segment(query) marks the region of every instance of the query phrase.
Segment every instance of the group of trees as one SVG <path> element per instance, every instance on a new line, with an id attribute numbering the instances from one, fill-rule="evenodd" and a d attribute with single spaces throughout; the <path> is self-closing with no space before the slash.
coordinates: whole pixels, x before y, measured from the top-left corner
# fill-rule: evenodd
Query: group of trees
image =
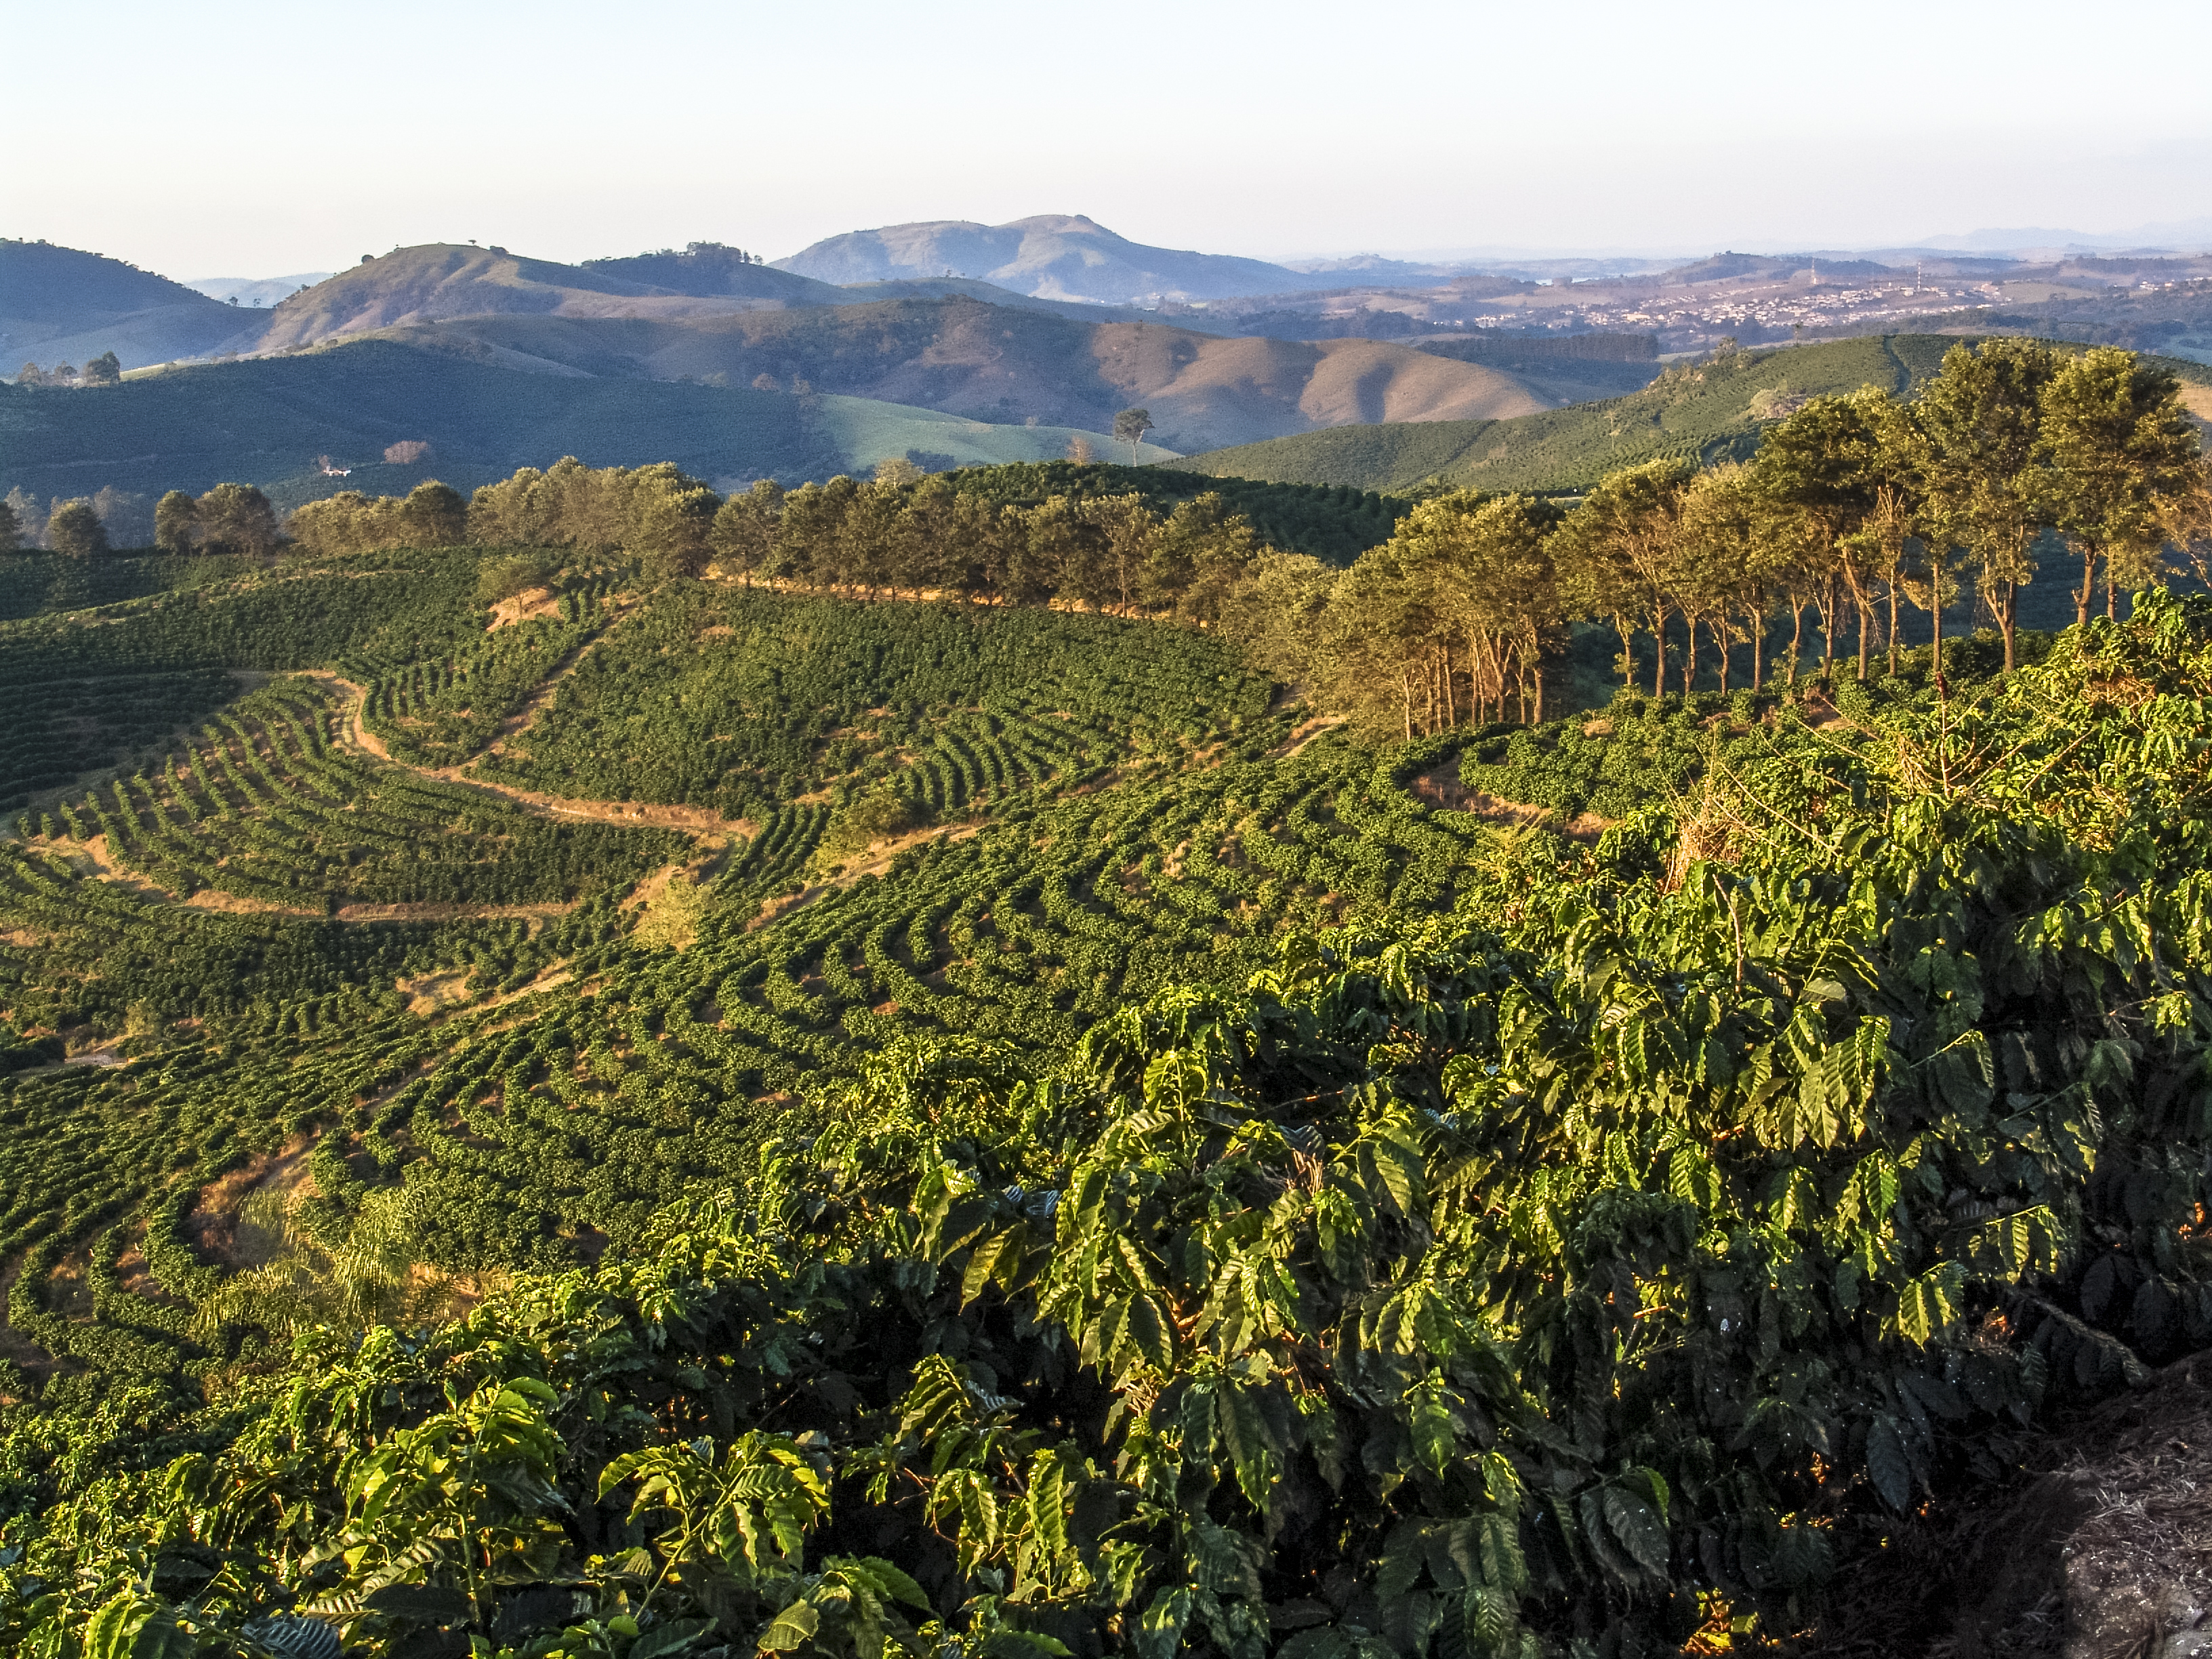
<path id="1" fill-rule="evenodd" d="M 1032 505 L 1006 504 L 965 490 L 943 474 L 909 480 L 890 468 L 866 483 L 842 476 L 788 491 L 768 480 L 724 503 L 711 522 L 708 540 L 714 564 L 726 576 L 898 595 L 931 593 L 1019 604 L 1058 603 L 1119 613 L 1171 613 L 1199 623 L 1212 620 L 1261 549 L 1257 533 L 1216 494 L 1203 494 L 1160 514 L 1134 494 L 1101 496 L 1054 495 Z"/>
<path id="2" fill-rule="evenodd" d="M 272 506 L 258 487 L 238 483 L 221 483 L 197 498 L 184 490 L 170 490 L 155 504 L 155 544 L 161 551 L 175 554 L 196 552 L 259 554 L 273 553 L 279 542 L 279 524 Z"/>
<path id="3" fill-rule="evenodd" d="M 371 497 L 352 489 L 301 507 L 291 514 L 285 527 L 296 543 L 311 551 L 328 554 L 400 546 L 430 547 L 451 545 L 464 540 L 467 532 L 468 503 L 454 489 L 434 479 L 419 485 L 405 497 Z"/>
<path id="4" fill-rule="evenodd" d="M 26 361 L 14 379 L 16 385 L 28 386 L 88 386 L 120 384 L 123 368 L 116 354 L 110 349 L 88 361 L 81 371 L 67 362 L 58 363 L 51 371 L 44 369 L 33 361 Z"/>
<path id="5" fill-rule="evenodd" d="M 493 546 L 596 546 L 624 549 L 655 575 L 702 574 L 709 567 L 741 581 L 854 591 L 866 595 L 940 595 L 1020 604 L 1058 603 L 1117 612 L 1170 613 L 1200 623 L 1212 621 L 1261 549 L 1259 535 L 1216 494 L 1205 494 L 1160 513 L 1136 495 L 1051 497 L 1032 504 L 1004 503 L 902 462 L 887 462 L 870 481 L 842 476 L 788 489 L 769 479 L 727 499 L 670 464 L 594 470 L 571 458 L 477 489 L 464 511 L 456 491 L 426 483 L 403 501 L 345 493 L 295 511 L 287 526 L 298 543 L 322 554 L 471 541 Z"/>
<path id="6" fill-rule="evenodd" d="M 1624 678 L 1647 664 L 1653 693 L 1697 684 L 1705 641 L 1715 649 L 1722 690 L 1740 665 L 1761 685 L 1784 619 L 1783 673 L 1796 682 L 1809 611 L 1819 623 L 1822 672 L 1832 672 L 1839 641 L 1851 637 L 1862 681 L 1879 640 L 1896 672 L 1911 608 L 1929 616 L 1934 672 L 1942 674 L 1942 616 L 1970 590 L 2002 637 L 2007 669 L 2014 666 L 2020 590 L 2038 574 L 2037 552 L 2055 534 L 2079 564 L 2072 591 L 2077 620 L 2086 621 L 2102 583 L 2107 615 L 2117 614 L 2119 592 L 2160 581 L 2167 550 L 2180 548 L 2203 574 L 2212 496 L 2197 438 L 2170 373 L 2116 349 L 2069 355 L 2032 341 L 1995 339 L 1948 352 L 1940 372 L 1905 400 L 1876 389 L 1810 399 L 1767 428 L 1752 461 L 1705 468 L 1665 459 L 1611 474 L 1570 510 L 1526 496 L 1449 495 L 1425 502 L 1340 577 L 1315 562 L 1272 555 L 1255 567 L 1231 616 L 1279 672 L 1328 684 L 1334 701 L 1408 737 L 1486 716 L 1541 720 L 1545 662 L 1573 619 L 1609 623 L 1620 635 Z"/>
<path id="7" fill-rule="evenodd" d="M 152 504 L 149 497 L 107 485 L 89 497 L 52 498 L 44 506 L 21 487 L 11 489 L 0 501 L 0 553 L 42 550 L 78 557 L 97 555 L 114 547 L 143 546 L 152 538 Z"/>

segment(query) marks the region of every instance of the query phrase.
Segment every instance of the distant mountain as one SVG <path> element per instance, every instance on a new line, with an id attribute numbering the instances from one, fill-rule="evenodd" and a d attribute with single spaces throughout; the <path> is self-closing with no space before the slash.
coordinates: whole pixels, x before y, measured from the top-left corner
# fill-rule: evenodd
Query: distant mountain
<path id="1" fill-rule="evenodd" d="M 783 289 L 781 293 L 732 292 L 726 275 L 718 292 L 688 294 L 597 267 L 571 265 L 510 254 L 504 248 L 433 244 L 405 248 L 368 260 L 281 303 L 272 311 L 259 349 L 283 349 L 372 330 L 459 317 L 503 313 L 676 317 L 725 313 L 793 303 L 834 303 L 835 290 L 820 284 L 805 284 L 761 267 L 758 288 Z"/>
<path id="2" fill-rule="evenodd" d="M 2180 221 L 2148 223 L 2119 233 L 2084 233 L 2078 230 L 2045 228 L 1985 228 L 1970 233 L 1929 237 L 1918 244 L 1929 248 L 1975 252 L 2058 252 L 2095 250 L 2212 249 L 2212 216 Z"/>
<path id="3" fill-rule="evenodd" d="M 771 475 L 793 483 L 842 471 L 865 473 L 886 457 L 907 457 L 928 468 L 1060 458 L 1079 434 L 1102 457 L 1120 449 L 1102 431 L 988 422 L 858 398 L 783 396 L 750 388 L 534 373 L 385 339 L 360 339 L 301 352 L 177 368 L 109 387 L 67 391 L 0 386 L 0 493 L 19 485 L 35 497 L 91 493 L 105 484 L 150 496 L 175 487 L 199 492 L 226 478 L 260 483 L 283 508 L 345 488 L 399 493 L 429 476 L 465 489 L 572 453 L 597 466 L 669 460 L 720 485 Z M 427 441 L 428 459 L 407 465 L 384 462 L 386 448 L 403 441 Z M 349 477 L 324 477 L 315 465 L 323 453 L 351 470 Z M 1146 445 L 1141 460 L 1171 459 L 1171 451 Z"/>
<path id="4" fill-rule="evenodd" d="M 792 306 L 830 305 L 842 302 L 831 286 L 761 264 L 739 250 L 717 244 L 694 242 L 682 252 L 668 250 L 629 257 L 583 261 L 582 270 L 641 283 L 665 293 L 700 297 L 738 297 L 777 301 Z"/>
<path id="5" fill-rule="evenodd" d="M 35 361 L 48 370 L 64 361 L 75 364 L 112 349 L 126 368 L 206 353 L 257 331 L 254 319 L 190 288 L 108 257 L 42 242 L 0 240 L 0 372 L 13 374 L 21 362 Z"/>
<path id="6" fill-rule="evenodd" d="M 1080 216 L 1039 216 L 995 227 L 969 222 L 924 222 L 849 233 L 825 240 L 789 258 L 773 262 L 777 268 L 838 284 L 952 276 L 983 280 L 1032 296 L 1110 304 L 1191 301 L 1297 290 L 1312 286 L 1310 279 L 1285 267 L 1243 258 L 1164 249 L 1132 242 Z"/>
<path id="7" fill-rule="evenodd" d="M 1334 277 L 1358 283 L 1402 285 L 1442 283 L 1468 270 L 1482 268 L 1472 264 L 1408 261 L 1370 253 L 1340 258 L 1303 259 L 1285 262 L 1285 268 L 1308 277 Z"/>
<path id="8" fill-rule="evenodd" d="M 321 271 L 296 273 L 272 278 L 212 277 L 186 280 L 184 286 L 225 303 L 234 303 L 241 308 L 267 308 L 301 290 L 328 280 L 333 272 Z"/>
<path id="9" fill-rule="evenodd" d="M 479 317 L 390 331 L 386 338 L 544 374 L 765 383 L 936 409 L 971 419 L 1105 429 L 1121 408 L 1144 406 L 1156 424 L 1153 440 L 1172 450 L 1206 448 L 1349 422 L 1494 417 L 1542 410 L 1553 402 L 1511 373 L 1360 338 L 1308 342 L 1206 335 L 1154 322 L 1082 322 L 1050 310 L 984 304 L 960 297 L 672 319 L 596 319 L 566 315 Z"/>

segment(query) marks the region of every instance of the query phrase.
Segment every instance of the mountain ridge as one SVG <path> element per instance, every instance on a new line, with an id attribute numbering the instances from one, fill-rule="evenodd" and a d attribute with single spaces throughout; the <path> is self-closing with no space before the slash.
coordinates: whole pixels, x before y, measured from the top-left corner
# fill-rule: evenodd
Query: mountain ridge
<path id="1" fill-rule="evenodd" d="M 1103 303 L 1194 301 L 1310 288 L 1310 278 L 1282 266 L 1243 257 L 1161 248 L 1130 241 L 1082 215 L 1043 215 L 990 227 L 971 220 L 919 222 L 843 233 L 772 263 L 775 268 L 841 284 L 951 275 L 977 277 L 1033 296 Z"/>

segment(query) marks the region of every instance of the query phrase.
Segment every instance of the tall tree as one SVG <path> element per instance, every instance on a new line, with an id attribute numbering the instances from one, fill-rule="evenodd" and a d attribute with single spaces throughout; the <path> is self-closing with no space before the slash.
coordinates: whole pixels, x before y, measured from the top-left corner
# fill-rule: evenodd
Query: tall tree
<path id="1" fill-rule="evenodd" d="M 1127 442 L 1130 447 L 1131 465 L 1136 465 L 1139 444 L 1146 433 L 1153 428 L 1153 423 L 1147 410 L 1133 408 L 1118 411 L 1114 419 L 1113 435 L 1115 441 Z"/>
<path id="2" fill-rule="evenodd" d="M 2087 623 L 2100 558 L 2106 578 L 2108 615 L 2116 615 L 2118 587 L 2154 577 L 2172 506 L 2193 488 L 2200 444 L 2179 398 L 2179 383 L 2172 373 L 2118 349 L 2100 348 L 2068 360 L 2042 390 L 2038 450 L 2051 468 L 2047 483 L 2052 519 L 2081 553 L 2082 584 L 2075 592 L 2077 623 Z"/>
<path id="3" fill-rule="evenodd" d="M 1923 544 L 1934 566 L 1929 576 L 1941 582 L 1944 551 L 1954 545 L 1964 547 L 1975 570 L 1978 589 L 2002 635 L 2007 671 L 2015 666 L 2018 589 L 2032 581 L 2035 568 L 2029 550 L 2049 511 L 2045 475 L 2038 457 L 2041 400 L 2061 366 L 2052 349 L 2028 341 L 1992 338 L 1977 349 L 1954 345 L 1912 408 L 1912 424 L 1918 435 L 1917 471 L 1928 507 Z M 1938 610 L 1934 665 L 1941 673 L 1941 627 Z"/>
<path id="4" fill-rule="evenodd" d="M 1666 625 L 1680 608 L 1676 592 L 1682 499 L 1692 469 L 1685 461 L 1661 460 L 1610 474 L 1561 522 L 1552 553 L 1567 607 L 1577 616 L 1611 619 L 1623 642 L 1623 678 L 1633 684 L 1633 635 L 1638 623 L 1648 623 L 1656 638 L 1653 695 L 1664 695 L 1667 665 Z"/>
<path id="5" fill-rule="evenodd" d="M 46 526 L 46 544 L 51 551 L 81 558 L 103 554 L 108 550 L 105 529 L 89 501 L 80 498 L 57 504 Z"/>
<path id="6" fill-rule="evenodd" d="M 1832 572 L 1847 589 L 1857 619 L 1857 678 L 1866 678 L 1872 612 L 1871 568 L 1857 534 L 1875 507 L 1881 475 L 1881 394 L 1814 398 L 1764 432 L 1753 465 L 1761 489 L 1771 501 L 1807 514 L 1836 556 Z M 1828 660 L 1832 661 L 1836 599 L 1832 586 L 1823 611 Z"/>
<path id="7" fill-rule="evenodd" d="M 757 480 L 744 495 L 732 495 L 720 507 L 710 528 L 709 541 L 724 569 L 741 575 L 749 587 L 755 574 L 772 569 L 786 494 L 775 479 Z"/>
<path id="8" fill-rule="evenodd" d="M 1753 689 L 1764 684 L 1765 635 L 1778 595 L 1787 588 L 1798 551 L 1797 530 L 1804 520 L 1792 509 L 1778 508 L 1764 496 L 1747 467 L 1728 463 L 1697 475 L 1685 493 L 1681 523 L 1680 582 L 1685 605 L 1705 614 L 1721 654 L 1720 687 L 1729 689 L 1733 647 L 1741 643 L 1751 646 Z"/>
<path id="9" fill-rule="evenodd" d="M 278 543 L 278 526 L 273 508 L 259 488 L 239 483 L 222 483 L 202 495 L 197 504 L 197 517 L 203 544 L 213 550 L 234 553 L 264 554 L 274 551 Z"/>
<path id="10" fill-rule="evenodd" d="M 0 553 L 11 553 L 19 550 L 22 538 L 22 529 L 12 504 L 5 500 L 0 500 Z"/>

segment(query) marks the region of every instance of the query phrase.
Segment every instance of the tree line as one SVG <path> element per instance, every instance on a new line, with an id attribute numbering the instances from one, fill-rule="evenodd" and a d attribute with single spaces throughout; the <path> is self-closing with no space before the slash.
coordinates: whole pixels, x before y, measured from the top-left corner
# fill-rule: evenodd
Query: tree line
<path id="1" fill-rule="evenodd" d="M 1576 503 L 1465 491 L 1423 501 L 1347 569 L 1273 549 L 1218 494 L 1161 509 L 1137 495 L 1062 495 L 1014 504 L 894 460 L 866 481 L 842 476 L 789 489 L 769 479 L 726 497 L 670 464 L 595 470 L 572 458 L 478 489 L 470 501 L 434 482 L 400 500 L 346 492 L 296 510 L 285 527 L 301 547 L 320 554 L 450 544 L 621 547 L 657 576 L 702 574 L 855 593 L 1063 606 L 1167 617 L 1224 630 L 1272 669 L 1381 728 L 1415 736 L 1480 720 L 1539 720 L 1571 623 L 1602 622 L 1619 635 L 1623 681 L 1691 689 L 1708 664 L 1761 686 L 1776 669 L 1793 685 L 1806 665 L 1813 627 L 1823 675 L 1850 649 L 1860 679 L 1884 648 L 1893 673 L 1919 613 L 1942 674 L 1942 617 L 1970 595 L 2002 635 L 2007 668 L 2014 665 L 2020 594 L 2061 548 L 2078 618 L 2163 575 L 2175 550 L 2202 568 L 2212 513 L 2204 458 L 2172 374 L 2118 349 L 2068 353 L 2035 342 L 2000 337 L 1951 349 L 1937 374 L 1901 398 L 1875 388 L 1810 399 L 1767 427 L 1751 461 L 1710 466 L 1664 459 L 1609 474 Z M 173 491 L 156 509 L 162 547 L 273 545 L 274 516 L 250 487 L 226 484 L 197 500 Z"/>
<path id="2" fill-rule="evenodd" d="M 848 591 L 864 597 L 939 597 L 1173 616 L 1200 623 L 1213 621 L 1261 550 L 1259 534 L 1216 493 L 1206 493 L 1160 513 L 1134 493 L 1105 496 L 1060 495 L 1027 505 L 1001 502 L 901 461 L 885 462 L 869 480 L 842 476 L 788 489 L 769 479 L 726 498 L 669 464 L 593 470 L 572 458 L 477 489 L 464 510 L 456 491 L 427 483 L 403 501 L 347 492 L 295 510 L 286 528 L 301 547 L 327 554 L 461 542 L 488 545 L 621 547 L 657 576 L 716 574 L 744 581 Z"/>
<path id="3" fill-rule="evenodd" d="M 1862 681 L 1880 647 L 1896 673 L 1917 611 L 1924 617 L 1934 673 L 1943 674 L 1942 618 L 1970 595 L 2002 636 L 2006 669 L 2014 666 L 2020 597 L 2057 539 L 2079 622 L 2099 599 L 2116 617 L 2121 592 L 2163 582 L 2177 554 L 2204 580 L 2212 501 L 2205 460 L 2172 374 L 2118 349 L 2070 354 L 2031 341 L 2000 337 L 1947 352 L 1939 372 L 1903 398 L 1875 388 L 1810 399 L 1766 428 L 1751 461 L 1705 467 L 1663 459 L 1612 473 L 1571 507 L 1525 495 L 1449 495 L 1419 502 L 1389 539 L 1341 573 L 1273 553 L 1255 562 L 1225 617 L 1279 672 L 1325 686 L 1334 703 L 1410 737 L 1479 719 L 1542 719 L 1546 672 L 1574 620 L 1607 623 L 1619 635 L 1623 682 L 1689 690 L 1711 662 L 1724 691 L 1740 667 L 1759 687 L 1777 665 L 1793 685 L 1807 657 L 1808 618 L 1819 628 L 1820 672 L 1830 675 L 1847 640 Z"/>

